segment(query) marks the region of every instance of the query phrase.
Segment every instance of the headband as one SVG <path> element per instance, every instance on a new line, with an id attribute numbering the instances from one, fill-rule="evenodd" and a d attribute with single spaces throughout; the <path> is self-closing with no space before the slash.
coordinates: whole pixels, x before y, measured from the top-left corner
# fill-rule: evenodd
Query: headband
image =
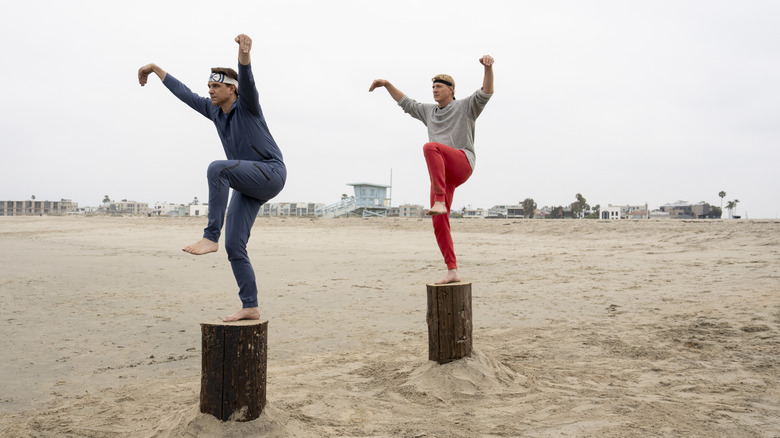
<path id="1" fill-rule="evenodd" d="M 211 73 L 209 78 L 209 82 L 217 82 L 227 84 L 232 84 L 238 87 L 238 81 L 229 77 L 228 77 L 222 73 Z"/>
<path id="2" fill-rule="evenodd" d="M 441 79 L 436 79 L 432 82 L 435 83 L 441 83 L 448 86 L 452 87 L 453 85 L 453 84 L 445 80 Z"/>

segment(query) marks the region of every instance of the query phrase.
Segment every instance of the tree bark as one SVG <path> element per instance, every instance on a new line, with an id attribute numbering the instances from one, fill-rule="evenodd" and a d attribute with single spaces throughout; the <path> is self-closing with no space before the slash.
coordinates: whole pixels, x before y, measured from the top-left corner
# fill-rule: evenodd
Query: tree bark
<path id="1" fill-rule="evenodd" d="M 200 411 L 214 416 L 222 421 L 250 421 L 258 418 L 266 403 L 267 335 L 268 321 L 251 320 L 227 323 L 221 322 L 201 323 L 202 339 L 202 368 L 200 402 Z"/>
<path id="2" fill-rule="evenodd" d="M 471 283 L 460 282 L 440 285 L 432 284 L 427 284 L 427 299 L 428 303 L 427 318 L 429 333 L 429 359 L 443 364 L 466 357 L 470 357 L 472 350 L 472 326 Z"/>

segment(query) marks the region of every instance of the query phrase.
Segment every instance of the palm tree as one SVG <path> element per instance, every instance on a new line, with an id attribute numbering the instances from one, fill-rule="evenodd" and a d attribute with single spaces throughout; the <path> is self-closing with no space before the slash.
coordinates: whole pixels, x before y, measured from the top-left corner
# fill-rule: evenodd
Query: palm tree
<path id="1" fill-rule="evenodd" d="M 732 219 L 733 217 L 733 209 L 734 209 L 736 205 L 734 201 L 728 201 L 726 207 L 729 211 L 729 219 Z"/>
<path id="2" fill-rule="evenodd" d="M 732 200 L 733 204 L 733 210 L 736 210 L 736 207 L 737 205 L 740 201 L 737 199 L 736 198 L 733 202 Z"/>
<path id="3" fill-rule="evenodd" d="M 723 208 L 723 199 L 726 195 L 726 192 L 724 191 L 720 191 L 718 195 L 721 199 L 721 211 Z"/>
<path id="4" fill-rule="evenodd" d="M 109 195 L 104 195 L 103 201 L 102 202 L 103 204 L 107 204 L 111 202 L 110 199 Z"/>

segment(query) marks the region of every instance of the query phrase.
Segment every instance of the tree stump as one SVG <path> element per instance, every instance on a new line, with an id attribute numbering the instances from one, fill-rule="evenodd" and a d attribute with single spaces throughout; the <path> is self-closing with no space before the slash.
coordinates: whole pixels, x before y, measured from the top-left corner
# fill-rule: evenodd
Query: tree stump
<path id="1" fill-rule="evenodd" d="M 267 335 L 268 321 L 246 320 L 228 323 L 222 322 L 209 322 L 201 323 L 202 339 L 202 369 L 200 399 L 200 411 L 214 416 L 222 421 L 250 421 L 258 418 L 266 403 Z"/>
<path id="2" fill-rule="evenodd" d="M 472 318 L 471 283 L 460 282 L 440 285 L 432 284 L 427 285 L 427 319 L 429 335 L 429 359 L 443 364 L 466 357 L 470 357 L 472 350 Z"/>

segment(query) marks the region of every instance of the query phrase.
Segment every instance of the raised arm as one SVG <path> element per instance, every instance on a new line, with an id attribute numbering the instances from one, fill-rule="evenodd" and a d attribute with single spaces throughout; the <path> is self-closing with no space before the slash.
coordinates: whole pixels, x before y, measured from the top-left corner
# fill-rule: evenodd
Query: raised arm
<path id="1" fill-rule="evenodd" d="M 155 64 L 151 63 L 141 67 L 138 71 L 138 79 L 141 86 L 143 86 L 147 84 L 149 74 L 154 73 L 159 77 L 161 81 L 165 80 L 167 72 Z"/>
<path id="2" fill-rule="evenodd" d="M 482 91 L 487 94 L 494 94 L 493 77 L 493 71 L 492 67 L 495 60 L 489 55 L 485 55 L 478 60 L 484 67 L 484 76 L 483 80 Z"/>
<path id="3" fill-rule="evenodd" d="M 389 81 L 382 79 L 377 79 L 372 82 L 370 87 L 369 92 L 371 92 L 375 89 L 380 87 L 384 87 L 395 101 L 398 102 L 404 97 L 404 93 L 399 90 L 392 85 Z"/>
<path id="4" fill-rule="evenodd" d="M 244 34 L 240 34 L 235 38 L 235 42 L 239 43 L 239 54 L 238 56 L 240 65 L 249 65 L 251 60 L 250 57 L 250 53 L 252 45 L 252 41 L 250 37 Z"/>

